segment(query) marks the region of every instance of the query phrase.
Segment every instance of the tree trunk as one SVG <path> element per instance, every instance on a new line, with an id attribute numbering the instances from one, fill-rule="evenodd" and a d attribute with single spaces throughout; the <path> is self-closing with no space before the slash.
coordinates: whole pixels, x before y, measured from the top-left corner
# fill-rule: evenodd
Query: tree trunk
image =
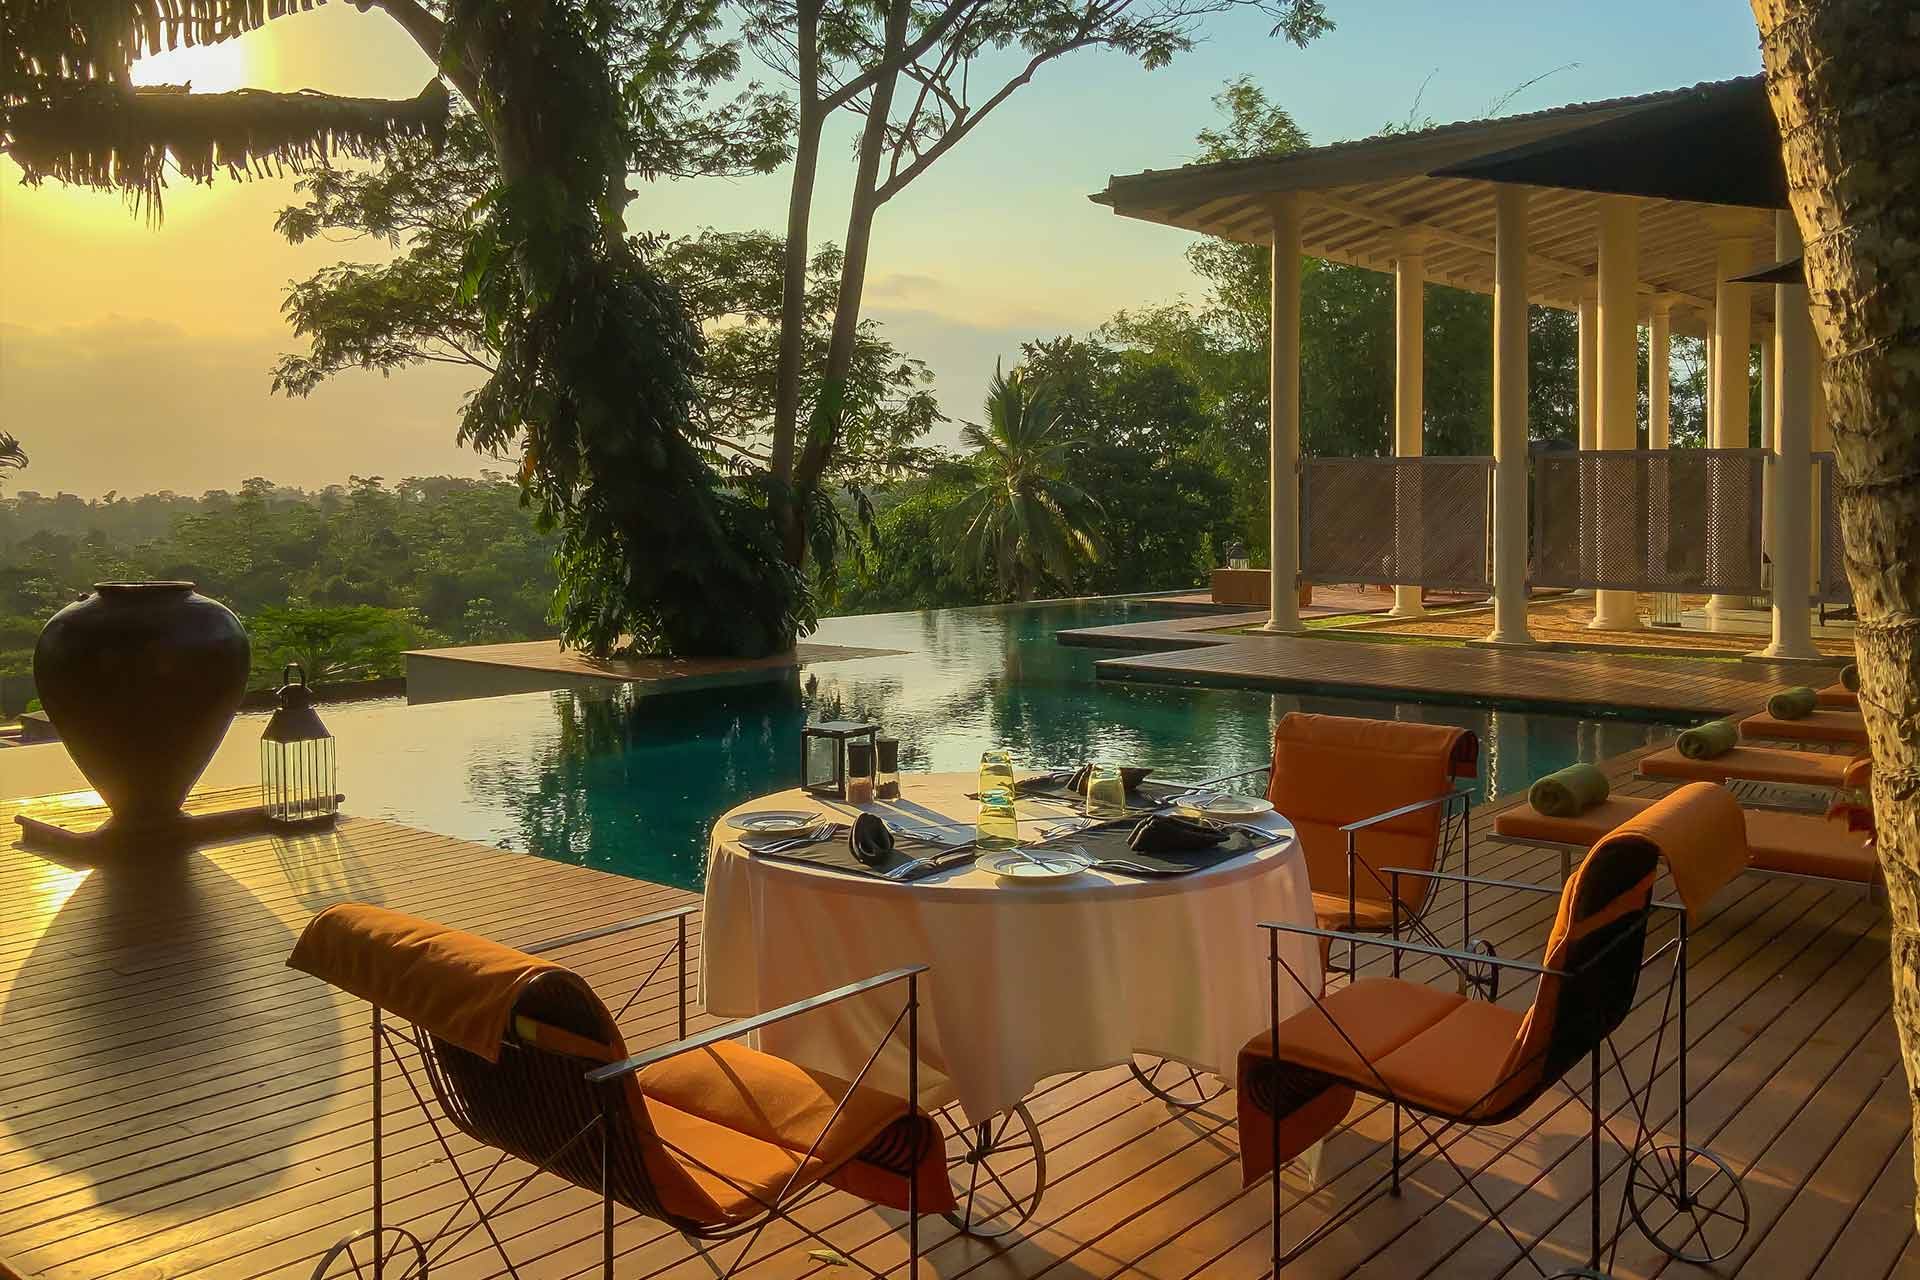
<path id="1" fill-rule="evenodd" d="M 790 562 L 799 566 L 805 553 L 804 507 L 794 501 L 794 470 L 805 343 L 807 271 L 810 235 L 810 215 L 826 110 L 819 94 L 820 57 L 816 38 L 821 0 L 800 0 L 797 11 L 796 54 L 799 83 L 798 129 L 783 258 L 783 287 L 773 423 L 769 468 L 774 480 L 786 489 L 773 495 L 776 521 Z"/>
<path id="2" fill-rule="evenodd" d="M 1751 0 L 1761 37 L 1769 96 L 1782 134 L 1793 211 L 1802 233 L 1813 322 L 1826 359 L 1824 387 L 1833 427 L 1844 551 L 1860 619 L 1855 632 L 1864 713 L 1873 761 L 1873 800 L 1891 924 L 1892 1004 L 1920 1140 L 1920 644 L 1920 307 L 1920 155 L 1912 141 L 1920 132 L 1920 28 L 1909 0 Z"/>
<path id="3" fill-rule="evenodd" d="M 857 339 L 874 216 L 879 204 L 876 194 L 893 94 L 899 78 L 911 9 L 910 0 L 889 0 L 880 72 L 873 88 L 858 151 L 856 177 L 850 201 L 850 215 L 825 368 L 803 448 L 792 479 L 796 494 L 810 492 L 823 474 L 839 432 L 845 385 Z M 804 527 L 800 527 L 798 547 L 789 541 L 788 560 L 798 565 L 805 554 Z"/>

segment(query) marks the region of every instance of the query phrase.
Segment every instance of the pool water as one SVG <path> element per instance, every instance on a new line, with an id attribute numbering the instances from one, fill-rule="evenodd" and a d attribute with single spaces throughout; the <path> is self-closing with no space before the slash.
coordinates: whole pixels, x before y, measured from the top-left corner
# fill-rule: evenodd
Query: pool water
<path id="1" fill-rule="evenodd" d="M 638 698 L 628 689 L 543 693 L 421 706 L 390 700 L 322 708 L 338 743 L 342 785 L 353 813 L 385 817 L 443 833 L 694 889 L 702 884 L 707 836 L 714 817 L 748 798 L 798 784 L 800 728 L 808 720 L 858 718 L 901 740 L 902 772 L 972 770 L 986 746 L 1008 746 L 1021 767 L 1078 763 L 1094 757 L 1152 767 L 1161 777 L 1198 780 L 1247 770 L 1270 760 L 1273 726 L 1287 711 L 1302 710 L 1461 725 L 1479 734 L 1482 756 L 1477 796 L 1508 794 L 1575 760 L 1598 760 L 1671 735 L 1674 726 L 1655 722 L 1095 680 L 1093 662 L 1105 653 L 1057 643 L 1059 629 L 1172 616 L 1150 602 L 1098 601 L 829 618 L 813 640 L 903 653 L 810 666 L 782 684 L 717 688 Z"/>

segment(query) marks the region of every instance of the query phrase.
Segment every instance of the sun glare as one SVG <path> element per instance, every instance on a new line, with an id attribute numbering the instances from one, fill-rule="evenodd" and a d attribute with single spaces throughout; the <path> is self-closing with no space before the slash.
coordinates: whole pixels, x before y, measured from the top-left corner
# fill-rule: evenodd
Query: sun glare
<path id="1" fill-rule="evenodd" d="M 262 69 L 251 65 L 245 37 L 212 45 L 176 48 L 143 58 L 134 63 L 131 73 L 135 85 L 173 85 L 190 84 L 196 93 L 225 92 L 248 86 L 250 73 L 257 80 Z"/>

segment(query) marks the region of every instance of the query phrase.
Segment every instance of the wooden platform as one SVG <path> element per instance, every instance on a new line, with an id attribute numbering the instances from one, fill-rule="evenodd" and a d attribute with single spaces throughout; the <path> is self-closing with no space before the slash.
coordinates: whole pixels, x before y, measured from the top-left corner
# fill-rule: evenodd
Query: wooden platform
<path id="1" fill-rule="evenodd" d="M 1721 715 L 1755 707 L 1779 687 L 1826 682 L 1828 670 L 1816 666 L 1749 661 L 1726 662 L 1553 651 L 1517 651 L 1370 640 L 1359 634 L 1340 638 L 1175 631 L 1184 619 L 1172 624 L 1133 624 L 1061 634 L 1064 643 L 1162 650 L 1098 661 L 1099 677 L 1173 684 L 1259 688 L 1290 692 L 1450 702 L 1572 712 L 1605 705 L 1679 716 Z"/>
<path id="2" fill-rule="evenodd" d="M 69 1279 L 304 1276 L 327 1244 L 367 1222 L 369 1061 L 365 1006 L 283 966 L 295 933 L 314 910 L 344 898 L 384 902 L 522 943 L 687 901 L 683 892 L 369 820 L 349 820 L 331 837 L 235 842 L 180 861 L 115 869 L 66 867 L 20 848 L 0 848 L 0 1250 L 19 1275 Z M 1918 1275 L 1906 1093 L 1891 1025 L 1883 911 L 1857 890 L 1755 877 L 1728 889 L 1695 939 L 1693 1133 L 1744 1172 L 1756 1222 L 1744 1250 L 1720 1272 L 1776 1280 L 1877 1280 Z M 1257 1277 L 1266 1273 L 1266 1190 L 1240 1188 L 1230 1096 L 1197 1115 L 1173 1115 L 1117 1069 L 1050 1081 L 1032 1102 L 1046 1138 L 1050 1190 L 1026 1236 L 985 1245 L 930 1220 L 931 1274 L 943 1277 Z M 1453 1184 L 1444 1164 L 1414 1163 L 1404 1198 L 1381 1201 L 1286 1273 L 1304 1279 L 1532 1276 L 1473 1202 L 1442 1200 Z M 1574 1110 L 1547 1100 L 1510 1125 L 1454 1142 L 1455 1158 L 1491 1168 L 1481 1185 L 1522 1232 L 1549 1232 L 1553 1260 L 1572 1261 L 1589 1186 Z M 598 1204 L 590 1195 L 541 1179 L 498 1222 L 529 1279 L 594 1275 Z M 393 1219 L 434 1225 L 459 1198 L 456 1182 L 400 1087 L 389 1091 Z M 1329 1145 L 1321 1190 L 1294 1216 L 1301 1226 L 1379 1169 L 1383 1114 L 1363 1104 Z M 712 1276 L 679 1238 L 624 1215 L 617 1235 L 622 1280 Z M 900 1258 L 893 1218 L 836 1194 L 810 1216 L 843 1250 L 883 1267 Z M 1548 929 L 1546 900 L 1511 891 L 1474 898 L 1474 929 L 1511 955 L 1534 954 Z M 660 955 L 665 933 L 589 946 L 572 957 L 616 1006 Z M 1557 878 L 1556 858 L 1487 837 L 1485 808 L 1476 814 L 1475 873 L 1544 883 Z M 623 1023 L 636 1045 L 669 1035 L 671 986 L 664 982 L 644 994 Z M 747 1275 L 841 1277 L 786 1236 L 769 1237 L 777 1252 Z M 494 1277 L 501 1269 L 477 1232 L 434 1269 L 434 1277 Z M 1630 1240 L 1615 1271 L 1619 1277 L 1705 1277 Z M 1644 1064 L 1660 1003 L 1651 983 L 1619 1040 L 1630 1063 Z M 1673 1111 L 1670 1074 L 1654 1105 L 1661 1122 Z M 1614 1123 L 1625 1123 L 1623 1095 L 1609 1088 Z M 1453 922 L 1458 901 L 1448 899 L 1435 919 Z"/>
<path id="3" fill-rule="evenodd" d="M 635 685 L 650 693 L 781 679 L 801 665 L 892 655 L 901 651 L 800 642 L 792 652 L 761 659 L 689 659 L 639 657 L 599 660 L 550 640 L 410 651 L 405 656 L 408 701 L 422 703 L 527 692 L 621 684 Z"/>

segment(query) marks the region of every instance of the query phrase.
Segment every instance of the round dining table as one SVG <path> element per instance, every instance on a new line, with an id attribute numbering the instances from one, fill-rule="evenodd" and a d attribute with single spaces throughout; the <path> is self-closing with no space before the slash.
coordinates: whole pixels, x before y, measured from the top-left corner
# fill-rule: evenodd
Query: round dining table
<path id="1" fill-rule="evenodd" d="M 891 829 L 963 844 L 973 838 L 975 776 L 970 774 L 902 775 L 900 798 L 858 805 L 795 790 L 754 798 L 717 820 L 711 836 L 702 937 L 701 991 L 707 1010 L 727 1018 L 764 1012 L 900 966 L 924 962 L 918 1035 L 921 1105 L 956 1104 L 975 1126 L 1011 1112 L 1048 1077 L 1159 1059 L 1231 1082 L 1241 1047 L 1270 1024 L 1268 937 L 1260 922 L 1315 923 L 1307 871 L 1290 823 L 1274 812 L 1253 821 L 1280 838 L 1214 865 L 1179 876 L 1148 878 L 1095 869 L 1055 882 L 1008 881 L 966 861 L 921 880 L 894 882 L 749 853 L 728 818 L 754 810 L 805 810 L 848 824 L 862 810 L 880 815 Z M 812 1069 L 851 1079 L 860 1072 L 899 1013 L 904 992 L 883 989 L 762 1030 L 761 1048 Z M 1033 840 L 1075 816 L 1071 801 L 1020 798 L 1021 839 Z M 897 1035 L 866 1075 L 866 1083 L 905 1093 L 904 1039 Z M 1319 948 L 1308 936 L 1279 934 L 1281 956 L 1300 975 L 1320 974 Z M 1307 996 L 1281 971 L 1280 1017 L 1307 1006 Z"/>

